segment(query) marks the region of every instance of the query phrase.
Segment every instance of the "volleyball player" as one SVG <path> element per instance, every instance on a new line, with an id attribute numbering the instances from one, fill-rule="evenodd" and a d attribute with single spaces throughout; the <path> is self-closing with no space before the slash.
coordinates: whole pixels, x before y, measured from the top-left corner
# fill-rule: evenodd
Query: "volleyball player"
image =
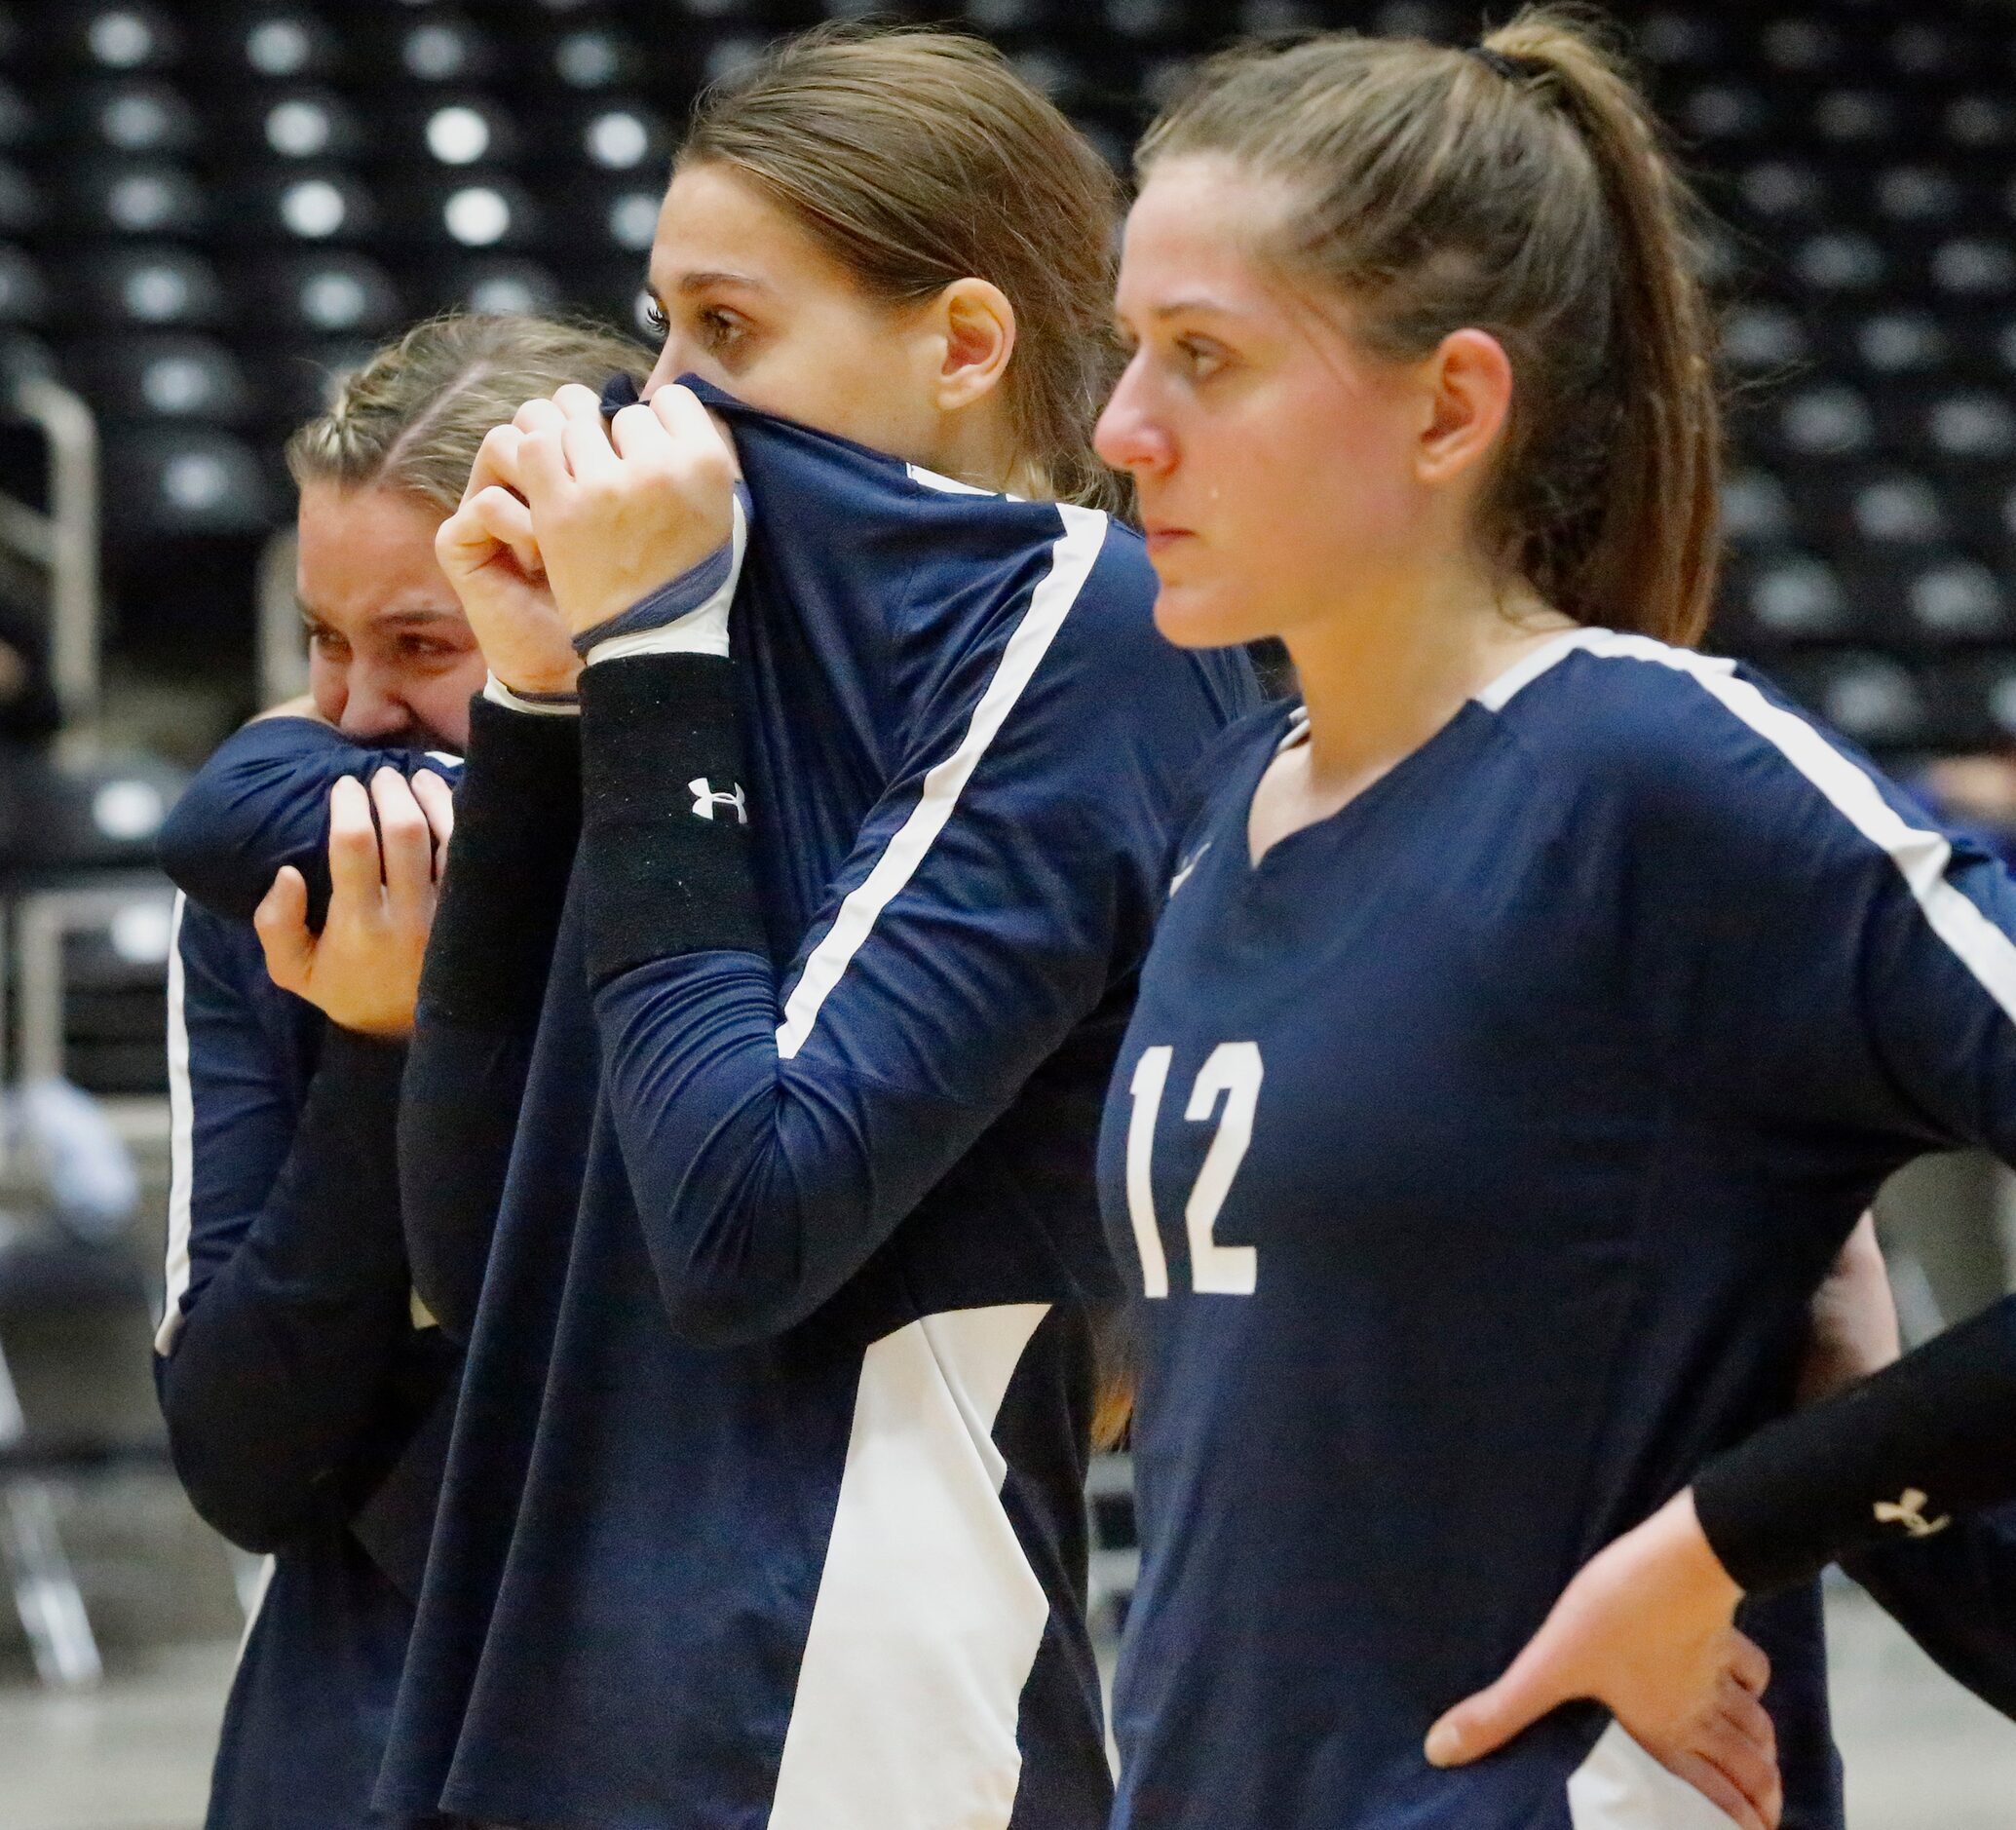
<path id="1" fill-rule="evenodd" d="M 1107 380 L 1114 180 L 1089 147 L 984 46 L 931 34 L 826 34 L 793 44 L 702 105 L 666 194 L 650 277 L 668 326 L 652 402 L 604 417 L 583 390 L 532 404 L 493 443 L 441 547 L 498 679 L 476 705 L 442 908 L 430 948 L 402 1122 L 409 1228 L 421 1291 L 470 1350 L 440 1514 L 381 1797 L 510 1825 L 1096 1830 L 1111 1797 L 1083 1586 L 1092 1307 L 1115 1290 L 1090 1182 L 1097 1111 L 1146 939 L 1183 778 L 1252 687 L 1238 659 L 1178 655 L 1156 637 L 1141 542 L 1094 507 L 1114 485 L 1088 447 L 1092 409 Z M 465 1137 L 484 1156 L 500 1111 L 517 1131 L 502 1198 L 466 1172 Z M 550 973 L 523 947 L 527 901 L 566 885 Z"/>
<path id="2" fill-rule="evenodd" d="M 228 1539 L 270 1557 L 225 1713 L 209 1811 L 210 1830 L 313 1830 L 381 1821 L 369 1810 L 435 1508 L 458 1355 L 412 1307 L 394 1161 L 398 1089 L 434 888 L 428 812 L 447 833 L 447 790 L 484 662 L 433 548 L 486 430 L 525 391 L 620 366 L 637 352 L 612 335 L 528 320 L 468 318 L 425 324 L 372 359 L 288 444 L 288 462 L 301 490 L 299 590 L 310 631 L 310 694 L 243 729 L 200 772 L 162 831 L 162 862 L 178 885 L 169 992 L 172 1165 L 167 1304 L 155 1370 L 176 1468 L 198 1510 Z M 336 796 L 335 895 L 399 919 L 360 925 L 370 971 L 339 1028 L 274 985 L 252 921 L 283 866 L 286 897 L 328 900 L 330 794 Z"/>
<path id="3" fill-rule="evenodd" d="M 1243 727 L 1183 846 L 1110 1097 L 1099 1169 L 1110 1233 L 1144 1301 L 1135 1457 L 1144 1559 L 1117 1681 L 1122 1827 L 1764 1825 L 1782 1808 L 1787 1824 L 1840 1822 L 1811 1587 L 1754 1603 L 1739 1618 L 1777 1666 L 1761 1713 L 1762 1662 L 1718 1620 L 1700 1641 L 1707 1706 L 1637 1725 L 1687 1784 L 1593 1709 L 1555 1713 L 1487 1764 L 1437 1772 L 1421 1745 L 1440 1712 L 1502 1668 L 1587 1556 L 1790 1401 L 1811 1294 L 1885 1173 L 1922 1149 L 1968 1141 L 2016 1150 L 2016 890 L 1980 853 L 1926 829 L 1869 767 L 1736 667 L 1693 653 L 1712 591 L 1717 443 L 1707 316 L 1688 259 L 1684 197 L 1639 97 L 1576 26 L 1537 12 L 1468 52 L 1342 36 L 1231 57 L 1150 133 L 1124 252 L 1119 311 L 1137 349 L 1101 424 L 1100 450 L 1136 480 L 1167 634 L 1194 646 L 1280 635 L 1306 699 Z"/>

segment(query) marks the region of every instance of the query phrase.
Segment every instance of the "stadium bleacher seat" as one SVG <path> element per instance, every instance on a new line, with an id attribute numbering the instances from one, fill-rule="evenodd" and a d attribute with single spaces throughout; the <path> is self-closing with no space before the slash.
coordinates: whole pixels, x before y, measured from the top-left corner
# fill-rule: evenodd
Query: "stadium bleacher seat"
<path id="1" fill-rule="evenodd" d="M 33 339 L 129 447 L 107 457 L 133 493 L 107 524 L 113 588 L 130 600 L 150 590 L 147 543 L 167 532 L 242 544 L 244 596 L 215 606 L 218 639 L 248 668 L 250 539 L 288 512 L 274 455 L 288 425 L 319 402 L 333 367 L 416 315 L 451 305 L 589 311 L 629 328 L 677 122 L 698 84 L 739 66 L 771 35 L 834 17 L 953 18 L 992 37 L 1122 165 L 1133 135 L 1197 56 L 1234 32 L 1334 23 L 1468 37 L 1478 10 L 1442 1 L 960 0 L 950 5 L 805 0 L 321 0 L 314 4 L 59 0 L 0 30 L 0 334 Z M 1870 0 L 1752 7 L 1627 3 L 1618 13 L 1724 227 L 1711 253 L 1729 302 L 1726 359 L 1740 387 L 1730 490 L 1731 558 L 1717 641 L 1769 665 L 1795 655 L 1885 748 L 1896 731 L 1918 743 L 1937 720 L 1899 712 L 1960 644 L 2016 644 L 2006 614 L 2016 483 L 2016 18 L 1989 0 L 1931 0 L 1904 11 Z"/>

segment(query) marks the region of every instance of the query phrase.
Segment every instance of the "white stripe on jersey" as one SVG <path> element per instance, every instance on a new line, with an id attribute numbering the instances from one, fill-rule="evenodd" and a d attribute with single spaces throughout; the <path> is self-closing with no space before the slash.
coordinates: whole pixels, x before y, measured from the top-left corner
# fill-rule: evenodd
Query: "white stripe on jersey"
<path id="1" fill-rule="evenodd" d="M 260 1559 L 248 1590 L 242 1596 L 246 1618 L 234 1661 L 234 1675 L 244 1659 L 251 1637 L 263 1613 L 277 1570 L 277 1561 L 274 1555 L 268 1554 Z"/>
<path id="2" fill-rule="evenodd" d="M 1691 1785 L 1668 1771 L 1639 1745 L 1620 1725 L 1612 1722 L 1566 1786 L 1573 1830 L 1730 1830 L 1734 1821 Z"/>
<path id="3" fill-rule="evenodd" d="M 185 1009 L 185 981 L 179 942 L 187 897 L 178 891 L 173 900 L 168 967 L 168 1021 L 167 1044 L 171 1126 L 171 1165 L 163 1316 L 154 1342 L 157 1353 L 166 1355 L 172 1350 L 182 1322 L 181 1303 L 190 1281 L 191 1199 L 193 1172 L 193 1105 Z"/>
<path id="4" fill-rule="evenodd" d="M 1591 648 L 1614 633 L 1606 629 L 1587 627 L 1577 629 L 1534 649 L 1472 697 L 1491 710 L 1501 710 L 1513 696 L 1571 653 Z"/>
<path id="5" fill-rule="evenodd" d="M 1580 630 L 1537 652 L 1475 697 L 1495 711 L 1543 670 L 1576 651 L 1656 664 L 1687 674 L 1753 731 L 1774 746 L 1855 829 L 1889 857 L 1932 929 L 2007 1016 L 2016 1022 L 2016 944 L 1944 876 L 1953 851 L 1942 834 L 1911 824 L 1884 798 L 1870 774 L 1834 745 L 1811 721 L 1771 702 L 1754 685 L 1735 676 L 1733 662 L 1673 647 L 1648 637 L 1593 629 Z"/>
<path id="6" fill-rule="evenodd" d="M 932 471 L 913 463 L 905 465 L 906 473 L 911 480 L 922 486 L 943 493 L 982 496 L 996 495 L 1001 493 Z"/>
<path id="7" fill-rule="evenodd" d="M 1006 1830 L 1020 1777 L 1019 1704 L 1047 1624 L 1049 1605 L 999 1498 L 1007 1468 L 991 1434 L 1013 1372 L 1050 1305 L 1019 1303 L 925 1316 L 869 1346 L 863 1360 L 840 1492 L 780 1760 L 769 1830 Z"/>
<path id="8" fill-rule="evenodd" d="M 927 773 L 918 803 L 863 881 L 846 896 L 828 932 L 814 948 L 788 999 L 776 1040 L 780 1058 L 792 1059 L 808 1038 L 824 1002 L 870 933 L 883 908 L 907 885 L 951 817 L 959 797 L 1070 612 L 1102 549 L 1108 518 L 1101 513 L 1060 503 L 1065 531 L 1053 545 L 1051 568 L 1034 591 L 956 749 Z"/>

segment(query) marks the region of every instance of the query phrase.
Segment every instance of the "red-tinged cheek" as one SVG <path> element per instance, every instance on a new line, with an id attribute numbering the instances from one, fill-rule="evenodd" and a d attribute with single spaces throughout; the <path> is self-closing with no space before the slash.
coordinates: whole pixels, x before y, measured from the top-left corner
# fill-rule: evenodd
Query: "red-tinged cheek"
<path id="1" fill-rule="evenodd" d="M 339 721 L 347 705 L 348 695 L 347 669 L 341 665 L 312 654 L 309 667 L 309 695 L 319 714 L 331 724 Z"/>

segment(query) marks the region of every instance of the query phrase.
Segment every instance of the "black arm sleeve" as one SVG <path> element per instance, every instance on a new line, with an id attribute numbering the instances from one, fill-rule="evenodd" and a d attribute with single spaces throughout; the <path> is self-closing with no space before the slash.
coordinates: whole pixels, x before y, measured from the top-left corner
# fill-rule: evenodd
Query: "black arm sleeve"
<path id="1" fill-rule="evenodd" d="M 467 1342 L 487 1260 L 579 833 L 582 809 L 578 720 L 517 711 L 478 699 L 473 704 L 468 760 L 455 796 L 456 821 L 440 901 L 429 941 L 399 1124 L 402 1205 L 414 1285 L 450 1339 Z"/>
<path id="2" fill-rule="evenodd" d="M 161 1395 L 175 1467 L 198 1511 L 225 1537 L 253 1551 L 271 1551 L 312 1526 L 348 1517 L 403 1450 L 413 1418 L 400 1396 L 399 1360 L 413 1334 L 393 1155 L 403 1049 L 330 1028 L 288 1153 L 269 1197 L 232 1255 L 209 1279 L 183 1320 L 173 1352 L 158 1362 Z"/>
<path id="3" fill-rule="evenodd" d="M 2006 1716 L 2016 1719 L 2016 1505 L 2008 1504 L 1956 1520 L 1952 1527 L 1923 1540 L 1891 1544 L 1851 1553 L 1843 1559 L 1845 1570 L 1874 1597 L 1948 1675 Z"/>
<path id="4" fill-rule="evenodd" d="M 1779 1420 L 1708 1464 L 1693 1484 L 1696 1511 L 1708 1542 L 1731 1577 L 1748 1591 L 1772 1588 L 1813 1577 L 1828 1561 L 1866 1546 L 1937 1535 L 1955 1515 L 2016 1499 L 2016 1296 L 1949 1331 L 1834 1399 Z"/>
<path id="5" fill-rule="evenodd" d="M 583 675 L 585 858 L 590 980 L 596 987 L 648 961 L 719 948 L 764 957 L 765 943 L 756 891 L 731 662 L 711 655 L 673 652 L 592 666 Z"/>

